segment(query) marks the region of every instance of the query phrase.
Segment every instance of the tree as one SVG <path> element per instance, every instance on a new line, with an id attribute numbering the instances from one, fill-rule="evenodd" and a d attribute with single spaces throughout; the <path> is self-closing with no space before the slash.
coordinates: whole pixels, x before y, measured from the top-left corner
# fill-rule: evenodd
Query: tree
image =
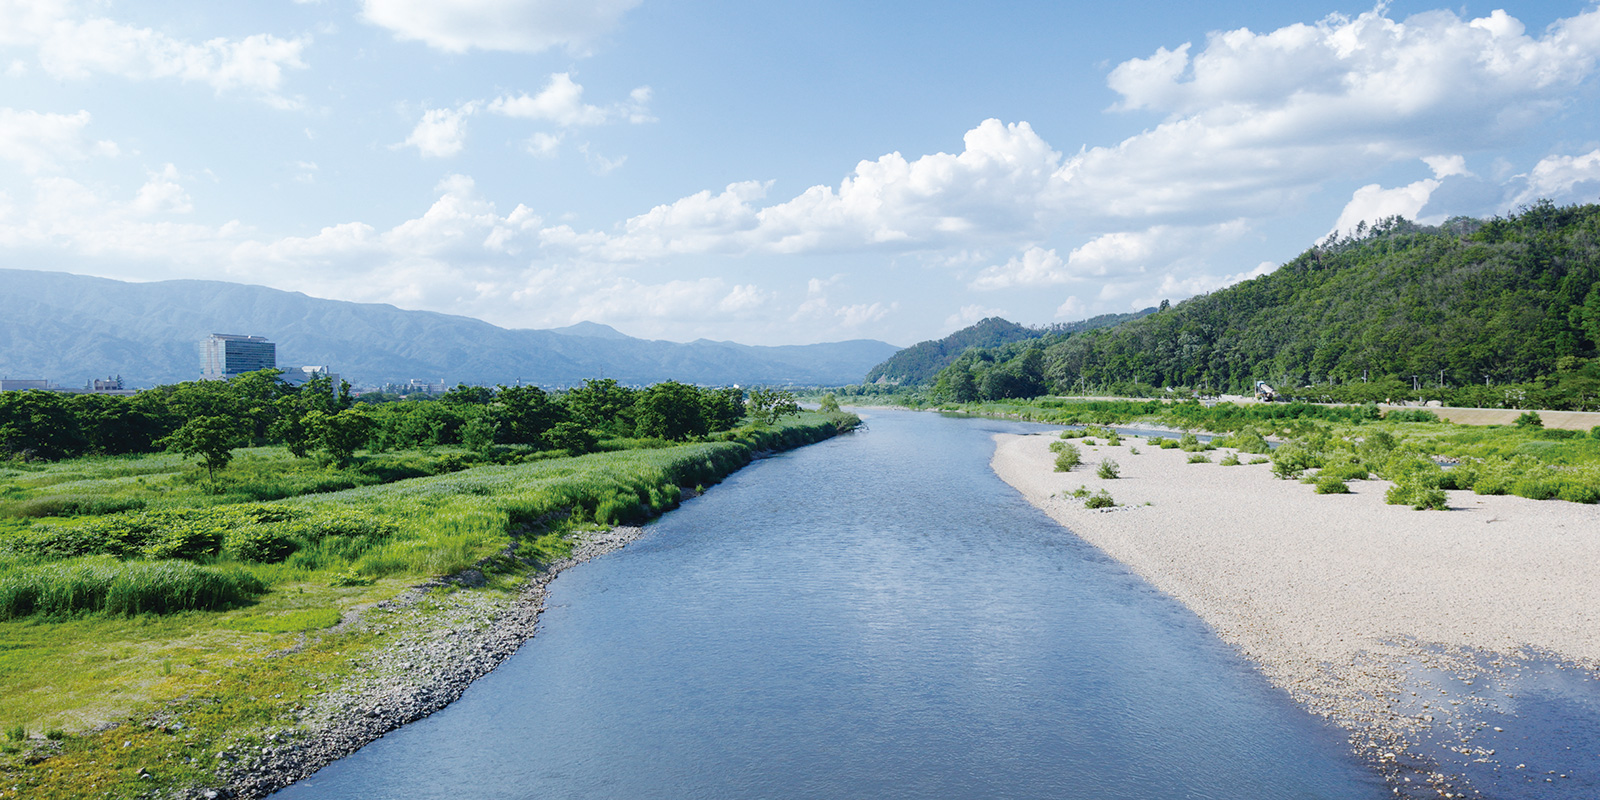
<path id="1" fill-rule="evenodd" d="M 351 408 L 332 413 L 317 410 L 309 412 L 304 419 L 305 427 L 312 433 L 317 449 L 321 451 L 329 464 L 336 467 L 344 467 L 350 463 L 356 450 L 365 445 L 372 434 L 375 422 L 364 410 Z"/>
<path id="2" fill-rule="evenodd" d="M 558 422 L 549 430 L 544 433 L 544 441 L 552 449 L 564 450 L 573 455 L 578 455 L 592 451 L 596 444 L 596 437 L 580 424 L 570 421 Z"/>
<path id="3" fill-rule="evenodd" d="M 617 435 L 631 435 L 636 427 L 633 411 L 640 391 L 619 385 L 614 379 L 589 379 L 580 387 L 568 390 L 562 399 L 574 419 L 587 427 L 608 432 Z"/>
<path id="4" fill-rule="evenodd" d="M 246 437 L 245 425 L 237 418 L 214 416 L 200 416 L 189 419 L 171 435 L 162 441 L 170 450 L 184 455 L 199 456 L 202 464 L 207 470 L 210 481 L 214 486 L 216 472 L 226 467 L 232 457 L 232 449 L 243 444 Z"/>
<path id="5" fill-rule="evenodd" d="M 500 442 L 516 444 L 537 444 L 541 442 L 545 433 L 567 417 L 566 409 L 553 401 L 542 389 L 534 386 L 507 387 L 501 384 L 494 404 L 500 410 L 503 423 L 498 434 Z"/>
<path id="6" fill-rule="evenodd" d="M 699 389 L 672 380 L 653 385 L 639 394 L 635 407 L 637 434 L 642 437 L 656 437 L 680 441 L 705 434 L 708 429 Z"/>
<path id="7" fill-rule="evenodd" d="M 702 396 L 705 415 L 709 429 L 714 431 L 733 429 L 745 417 L 745 392 L 739 387 L 727 387 L 726 388 L 703 391 Z"/>
<path id="8" fill-rule="evenodd" d="M 823 413 L 839 413 L 841 409 L 836 396 L 834 393 L 827 393 L 822 398 L 819 405 L 819 411 Z"/>
<path id="9" fill-rule="evenodd" d="M 750 392 L 749 404 L 751 413 L 758 423 L 765 425 L 775 424 L 781 417 L 799 415 L 800 408 L 792 392 L 785 390 L 775 390 L 757 389 Z"/>

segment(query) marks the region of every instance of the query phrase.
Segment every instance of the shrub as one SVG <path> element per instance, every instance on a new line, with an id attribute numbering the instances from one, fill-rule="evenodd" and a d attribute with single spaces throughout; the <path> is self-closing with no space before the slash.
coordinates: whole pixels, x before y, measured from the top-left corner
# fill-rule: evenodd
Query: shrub
<path id="1" fill-rule="evenodd" d="M 1270 452 L 1270 448 L 1267 442 L 1254 427 L 1245 427 L 1217 441 L 1219 445 L 1232 448 L 1245 453 L 1264 454 Z"/>
<path id="2" fill-rule="evenodd" d="M 1166 438 L 1159 436 L 1150 437 L 1147 441 L 1149 445 L 1157 447 L 1166 447 Z M 1176 446 L 1175 442 L 1173 446 Z"/>
<path id="3" fill-rule="evenodd" d="M 7 740 L 15 742 L 24 740 L 26 737 L 26 730 L 21 724 L 6 728 L 5 732 L 5 736 Z"/>
<path id="4" fill-rule="evenodd" d="M 1526 411 L 1517 417 L 1513 424 L 1520 428 L 1543 428 L 1544 426 L 1542 419 L 1538 413 L 1533 411 Z"/>
<path id="5" fill-rule="evenodd" d="M 1350 489 L 1344 480 L 1333 474 L 1319 474 L 1315 482 L 1315 491 L 1319 494 L 1339 494 L 1350 493 Z"/>
<path id="6" fill-rule="evenodd" d="M 1590 429 L 1590 434 L 1591 438 L 1600 439 L 1600 426 L 1596 426 Z"/>
<path id="7" fill-rule="evenodd" d="M 1417 423 L 1422 422 L 1440 422 L 1439 417 L 1433 412 L 1421 409 L 1406 409 L 1404 410 L 1394 410 L 1387 413 L 1383 418 L 1388 421 Z"/>
<path id="8" fill-rule="evenodd" d="M 1186 462 L 1192 464 L 1199 463 L 1210 463 L 1210 458 L 1202 453 L 1197 452 L 1190 455 Z"/>
<path id="9" fill-rule="evenodd" d="M 1385 499 L 1388 504 L 1411 505 L 1414 510 L 1447 510 L 1447 496 L 1443 490 L 1415 482 L 1403 482 L 1395 485 L 1386 492 Z"/>
<path id="10" fill-rule="evenodd" d="M 1090 496 L 1085 499 L 1085 507 L 1089 509 L 1097 509 L 1113 507 L 1117 504 L 1106 490 L 1102 489 L 1097 493 Z"/>
<path id="11" fill-rule="evenodd" d="M 1159 447 L 1162 449 L 1176 449 L 1180 447 L 1178 440 L 1164 439 L 1153 439 L 1150 441 L 1155 442 L 1159 441 Z"/>
<path id="12" fill-rule="evenodd" d="M 278 563 L 287 558 L 300 548 L 301 544 L 291 536 L 284 526 L 252 526 L 229 532 L 225 540 L 224 551 L 241 560 L 265 563 Z"/>
<path id="13" fill-rule="evenodd" d="M 1559 499 L 1571 502 L 1590 504 L 1600 502 L 1600 488 L 1568 478 L 1561 480 L 1557 493 Z"/>
<path id="14" fill-rule="evenodd" d="M 1331 477 L 1342 481 L 1355 480 L 1366 480 L 1369 476 L 1369 470 L 1363 463 L 1347 460 L 1343 460 L 1327 464 L 1318 472 L 1318 477 Z"/>
<path id="15" fill-rule="evenodd" d="M 1240 460 L 1236 452 L 1230 452 L 1221 459 L 1218 463 L 1223 466 L 1231 466 L 1240 465 Z"/>
<path id="16" fill-rule="evenodd" d="M 1063 441 L 1054 441 L 1049 444 L 1049 448 L 1050 452 L 1057 453 L 1063 452 L 1064 448 L 1071 446 L 1071 445 Z"/>
<path id="17" fill-rule="evenodd" d="M 1121 437 L 1116 431 L 1110 431 L 1106 438 L 1106 444 L 1109 446 L 1121 446 Z"/>
<path id="18" fill-rule="evenodd" d="M 1117 461 L 1106 459 L 1101 461 L 1097 469 L 1097 476 L 1102 479 L 1115 479 L 1120 477 L 1120 468 Z"/>
<path id="19" fill-rule="evenodd" d="M 1054 472 L 1067 472 L 1081 463 L 1081 455 L 1079 450 L 1069 443 L 1062 443 L 1063 447 L 1059 452 L 1054 463 Z"/>
<path id="20" fill-rule="evenodd" d="M 1270 459 L 1273 465 L 1272 471 L 1275 476 L 1285 480 L 1299 478 L 1305 470 L 1320 467 L 1321 461 L 1317 454 L 1298 442 L 1285 445 L 1274 451 Z"/>
<path id="21" fill-rule="evenodd" d="M 1181 436 L 1178 442 L 1178 447 L 1187 452 L 1199 452 L 1203 447 L 1196 436 L 1191 432 L 1186 431 Z"/>
<path id="22" fill-rule="evenodd" d="M 1248 465 L 1256 465 L 1270 463 L 1270 459 L 1265 457 L 1257 457 L 1252 459 L 1248 462 Z"/>
<path id="23" fill-rule="evenodd" d="M 1131 446 L 1127 449 L 1130 455 L 1139 455 L 1140 451 L 1135 447 Z"/>

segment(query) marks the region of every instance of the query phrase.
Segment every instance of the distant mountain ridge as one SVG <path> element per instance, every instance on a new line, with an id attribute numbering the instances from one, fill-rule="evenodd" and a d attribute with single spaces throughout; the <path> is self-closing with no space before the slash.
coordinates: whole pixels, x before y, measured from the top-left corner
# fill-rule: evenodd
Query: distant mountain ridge
<path id="1" fill-rule="evenodd" d="M 875 339 L 769 347 L 703 340 L 687 343 L 632 338 L 605 325 L 587 322 L 552 330 L 511 330 L 467 317 L 374 304 L 329 300 L 257 286 L 198 279 L 134 283 L 55 272 L 0 269 L 0 295 L 5 301 L 0 322 L 0 374 L 15 378 L 46 378 L 69 387 L 93 377 L 120 375 L 132 386 L 150 386 L 198 378 L 198 341 L 213 332 L 260 335 L 276 342 L 279 366 L 327 365 L 355 384 L 402 383 L 414 378 L 488 384 L 519 381 L 548 386 L 575 385 L 588 378 L 605 377 L 636 385 L 671 380 L 708 385 L 742 383 L 841 385 L 858 381 L 865 371 L 900 349 Z"/>
<path id="2" fill-rule="evenodd" d="M 1122 314 L 1107 314 L 1072 323 L 1060 323 L 1043 327 L 1028 327 L 997 317 L 989 317 L 940 339 L 921 342 L 899 351 L 870 370 L 865 377 L 865 383 L 883 382 L 892 384 L 919 385 L 932 383 L 940 371 L 951 364 L 969 348 L 993 348 L 1014 342 L 1040 338 L 1052 334 L 1068 334 L 1115 325 L 1153 313 L 1154 307 L 1135 312 Z"/>

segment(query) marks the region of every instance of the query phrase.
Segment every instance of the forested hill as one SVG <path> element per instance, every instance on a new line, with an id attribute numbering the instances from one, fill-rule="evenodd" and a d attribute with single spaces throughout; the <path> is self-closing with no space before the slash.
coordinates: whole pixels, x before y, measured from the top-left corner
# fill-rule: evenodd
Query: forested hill
<path id="1" fill-rule="evenodd" d="M 198 378 L 198 341 L 213 332 L 262 335 L 276 342 L 279 366 L 326 365 L 357 385 L 378 385 L 418 378 L 483 384 L 524 382 L 549 386 L 576 385 L 589 378 L 604 377 L 639 385 L 671 380 L 701 384 L 848 384 L 899 348 L 874 340 L 768 347 L 704 340 L 687 343 L 632 338 L 601 324 L 585 323 L 554 330 L 505 329 L 477 319 L 375 304 L 335 301 L 261 287 L 214 281 L 183 280 L 133 283 L 53 272 L 0 269 L 0 297 L 6 300 L 0 319 L 0 374 L 15 378 L 41 378 L 76 387 L 88 379 L 120 375 L 137 388 Z"/>
<path id="2" fill-rule="evenodd" d="M 1086 320 L 1043 327 L 1027 327 L 996 317 L 986 318 L 971 326 L 957 331 L 942 339 L 924 341 L 900 351 L 872 369 L 865 378 L 865 383 L 874 383 L 881 379 L 888 383 L 904 385 L 919 385 L 933 382 L 940 370 L 948 366 L 969 348 L 994 348 L 1010 343 L 1041 338 L 1053 334 L 1068 334 L 1117 324 L 1154 312 L 1152 308 L 1140 312 L 1102 315 Z"/>
<path id="3" fill-rule="evenodd" d="M 1021 348 L 1017 345 L 969 354 L 940 375 L 939 385 L 949 396 L 984 394 L 984 379 L 991 370 L 1019 380 L 989 380 L 991 390 L 1017 393 L 1065 392 L 1080 387 L 1137 392 L 1142 387 L 1186 387 L 1215 391 L 1247 391 L 1257 379 L 1290 386 L 1360 384 L 1364 381 L 1446 389 L 1536 381 L 1594 372 L 1600 330 L 1600 205 L 1558 207 L 1543 201 L 1514 216 L 1483 221 L 1456 218 L 1437 228 L 1416 225 L 1396 217 L 1353 236 L 1322 242 L 1268 275 L 1188 300 L 1159 313 L 1110 328 Z"/>

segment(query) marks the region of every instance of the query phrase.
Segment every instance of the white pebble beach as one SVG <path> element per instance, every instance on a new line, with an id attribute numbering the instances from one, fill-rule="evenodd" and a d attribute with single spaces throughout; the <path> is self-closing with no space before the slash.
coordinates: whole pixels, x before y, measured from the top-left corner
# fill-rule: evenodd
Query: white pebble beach
<path id="1" fill-rule="evenodd" d="M 1390 760 L 1434 720 L 1398 702 L 1408 663 L 1444 661 L 1443 669 L 1468 670 L 1486 654 L 1551 657 L 1593 672 L 1600 664 L 1600 506 L 1450 491 L 1448 511 L 1418 511 L 1384 502 L 1387 481 L 1349 481 L 1352 493 L 1319 495 L 1311 484 L 1274 478 L 1267 464 L 1221 466 L 1226 449 L 1206 453 L 1213 463 L 1187 463 L 1191 453 L 1151 446 L 1143 439 L 1124 437 L 1120 446 L 1078 444 L 1084 463 L 1069 472 L 1055 472 L 1050 434 L 999 435 L 991 466 L 999 476 L 1052 518 L 1187 607 L 1299 702 L 1347 730 L 1358 751 L 1375 761 Z M 1092 511 L 1071 493 L 1080 487 L 1110 492 L 1118 507 Z M 1095 467 L 1107 458 L 1120 464 L 1120 478 L 1098 479 Z"/>

